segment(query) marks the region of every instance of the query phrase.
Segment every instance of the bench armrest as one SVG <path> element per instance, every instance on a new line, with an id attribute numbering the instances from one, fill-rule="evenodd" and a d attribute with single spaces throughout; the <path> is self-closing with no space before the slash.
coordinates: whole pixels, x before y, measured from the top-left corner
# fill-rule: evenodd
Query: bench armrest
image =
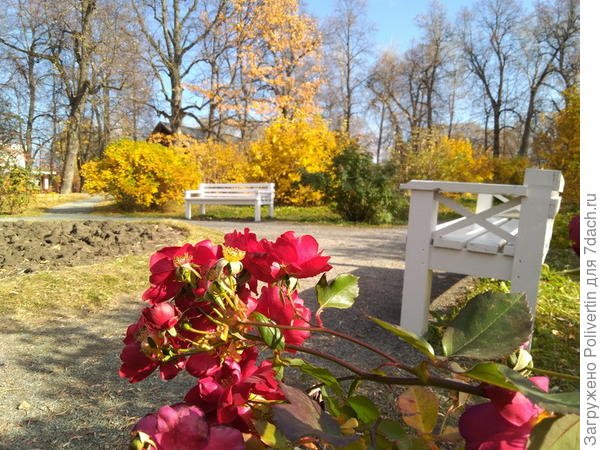
<path id="1" fill-rule="evenodd" d="M 527 196 L 527 187 L 522 185 L 488 184 L 465 182 L 433 181 L 427 180 L 411 180 L 409 183 L 399 185 L 403 189 L 412 190 L 435 191 L 441 191 L 453 193 L 463 193 L 507 195 Z"/>

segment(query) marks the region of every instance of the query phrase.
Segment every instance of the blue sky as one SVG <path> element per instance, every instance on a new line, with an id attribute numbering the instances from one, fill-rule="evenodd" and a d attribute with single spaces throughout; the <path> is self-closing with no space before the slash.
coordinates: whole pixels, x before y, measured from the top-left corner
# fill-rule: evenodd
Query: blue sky
<path id="1" fill-rule="evenodd" d="M 420 32 L 415 23 L 416 16 L 427 12 L 430 0 L 367 0 L 368 19 L 376 28 L 374 40 L 379 50 L 391 47 L 401 51 L 406 50 L 410 44 L 411 40 L 417 38 Z M 332 15 L 337 0 L 302 0 L 308 12 L 321 19 Z M 469 7 L 476 3 L 476 0 L 441 0 L 447 11 L 449 20 L 453 21 L 458 11 L 465 7 Z M 531 0 L 526 0 L 523 4 L 528 4 Z"/>

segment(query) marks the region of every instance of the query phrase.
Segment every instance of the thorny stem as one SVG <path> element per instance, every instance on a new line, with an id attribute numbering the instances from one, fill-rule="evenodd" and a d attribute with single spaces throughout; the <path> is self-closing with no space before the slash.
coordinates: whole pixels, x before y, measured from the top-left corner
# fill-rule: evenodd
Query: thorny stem
<path id="1" fill-rule="evenodd" d="M 391 385 L 412 385 L 433 386 L 447 389 L 460 391 L 480 396 L 484 396 L 484 392 L 481 387 L 458 381 L 444 378 L 432 375 L 427 376 L 425 379 L 421 377 L 392 377 L 374 374 L 367 372 L 356 366 L 332 355 L 317 350 L 295 345 L 286 344 L 286 348 L 306 353 L 331 361 L 347 369 L 356 374 L 355 379 L 366 380 Z"/>
<path id="2" fill-rule="evenodd" d="M 285 330 L 296 330 L 314 332 L 319 332 L 333 335 L 346 340 L 363 347 L 375 353 L 393 363 L 394 366 L 410 373 L 415 373 L 415 370 L 411 367 L 404 364 L 388 354 L 363 341 L 341 332 L 323 327 L 302 327 L 282 325 L 269 323 L 253 322 L 242 322 L 241 325 L 256 326 L 264 326 L 277 328 Z"/>

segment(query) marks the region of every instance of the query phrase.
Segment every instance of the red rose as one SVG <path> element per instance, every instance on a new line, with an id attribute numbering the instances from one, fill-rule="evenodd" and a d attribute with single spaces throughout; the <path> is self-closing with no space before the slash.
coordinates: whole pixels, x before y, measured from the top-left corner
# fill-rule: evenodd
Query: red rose
<path id="1" fill-rule="evenodd" d="M 537 422 L 543 410 L 526 398 L 523 394 L 494 386 L 484 386 L 486 396 L 490 398 L 490 402 L 468 407 L 459 419 L 459 430 L 466 442 L 466 450 L 522 450 L 526 448 L 527 441 L 532 429 Z M 529 379 L 541 389 L 548 392 L 548 377 L 533 377 Z"/>
<path id="2" fill-rule="evenodd" d="M 157 413 L 148 415 L 141 419 L 133 429 L 134 439 L 143 445 L 148 445 L 144 448 L 159 450 L 243 450 L 245 446 L 241 432 L 231 427 L 223 426 L 211 426 L 206 422 L 204 414 L 199 408 L 181 403 L 174 405 L 161 407 Z"/>
<path id="3" fill-rule="evenodd" d="M 318 248 L 318 244 L 313 236 L 307 235 L 297 237 L 293 231 L 288 231 L 280 236 L 275 242 L 272 247 L 273 254 L 281 266 L 281 271 L 286 274 L 298 278 L 305 278 L 315 276 L 332 268 L 328 263 L 330 257 L 322 256 Z"/>
<path id="4" fill-rule="evenodd" d="M 256 310 L 280 325 L 309 328 L 310 326 L 311 310 L 304 306 L 304 302 L 295 291 L 289 294 L 275 285 L 271 287 L 263 287 L 257 305 Z M 310 336 L 310 332 L 303 330 L 282 330 L 285 342 L 289 344 L 300 345 Z"/>

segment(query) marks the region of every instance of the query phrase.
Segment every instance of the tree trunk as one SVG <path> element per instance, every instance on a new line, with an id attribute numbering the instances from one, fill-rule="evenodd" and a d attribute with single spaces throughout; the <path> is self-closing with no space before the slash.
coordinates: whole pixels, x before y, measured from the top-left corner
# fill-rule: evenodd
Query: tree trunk
<path id="1" fill-rule="evenodd" d="M 523 126 L 523 130 L 518 156 L 527 156 L 529 148 L 531 129 L 534 113 L 534 106 L 536 90 L 530 90 L 529 102 L 527 111 Z"/>
<path id="2" fill-rule="evenodd" d="M 171 110 L 170 125 L 172 133 L 177 134 L 181 132 L 181 128 L 183 119 L 182 102 L 182 87 L 180 78 L 178 73 L 172 73 L 170 77 L 172 94 L 170 104 Z"/>
<path id="3" fill-rule="evenodd" d="M 28 70 L 28 74 L 27 78 L 29 95 L 28 102 L 28 110 L 26 122 L 25 144 L 26 150 L 26 157 L 28 165 L 32 164 L 34 155 L 33 148 L 33 126 L 35 117 L 36 95 L 37 93 L 35 75 L 35 59 L 32 54 L 28 54 L 27 58 Z"/>
<path id="4" fill-rule="evenodd" d="M 344 125 L 346 134 L 349 136 L 350 134 L 350 124 L 352 112 L 352 94 L 351 81 L 350 76 L 351 78 L 351 68 L 349 60 L 346 65 L 346 78 L 345 82 L 346 86 L 346 95 L 345 116 L 344 120 L 346 121 Z"/>
<path id="5" fill-rule="evenodd" d="M 501 146 L 500 142 L 500 138 L 501 124 L 500 126 L 501 118 L 501 113 L 499 107 L 494 107 L 493 114 L 493 157 L 498 158 L 500 155 L 500 150 Z"/>
<path id="6" fill-rule="evenodd" d="M 71 116 L 67 123 L 67 148 L 64 165 L 62 176 L 62 182 L 60 192 L 62 194 L 67 194 L 72 193 L 73 181 L 79 148 L 78 147 L 78 122 L 76 116 Z"/>
<path id="7" fill-rule="evenodd" d="M 102 113 L 103 111 L 102 122 L 102 129 L 100 145 L 101 147 L 101 152 L 103 152 L 105 147 L 109 144 L 111 136 L 110 115 L 111 114 L 110 107 L 110 88 L 106 85 L 102 87 L 102 98 L 103 106 Z"/>
<path id="8" fill-rule="evenodd" d="M 377 144 L 376 163 L 379 164 L 380 162 L 381 151 L 383 135 L 383 130 L 385 115 L 385 105 L 382 103 L 380 120 L 379 127 L 378 139 Z"/>

